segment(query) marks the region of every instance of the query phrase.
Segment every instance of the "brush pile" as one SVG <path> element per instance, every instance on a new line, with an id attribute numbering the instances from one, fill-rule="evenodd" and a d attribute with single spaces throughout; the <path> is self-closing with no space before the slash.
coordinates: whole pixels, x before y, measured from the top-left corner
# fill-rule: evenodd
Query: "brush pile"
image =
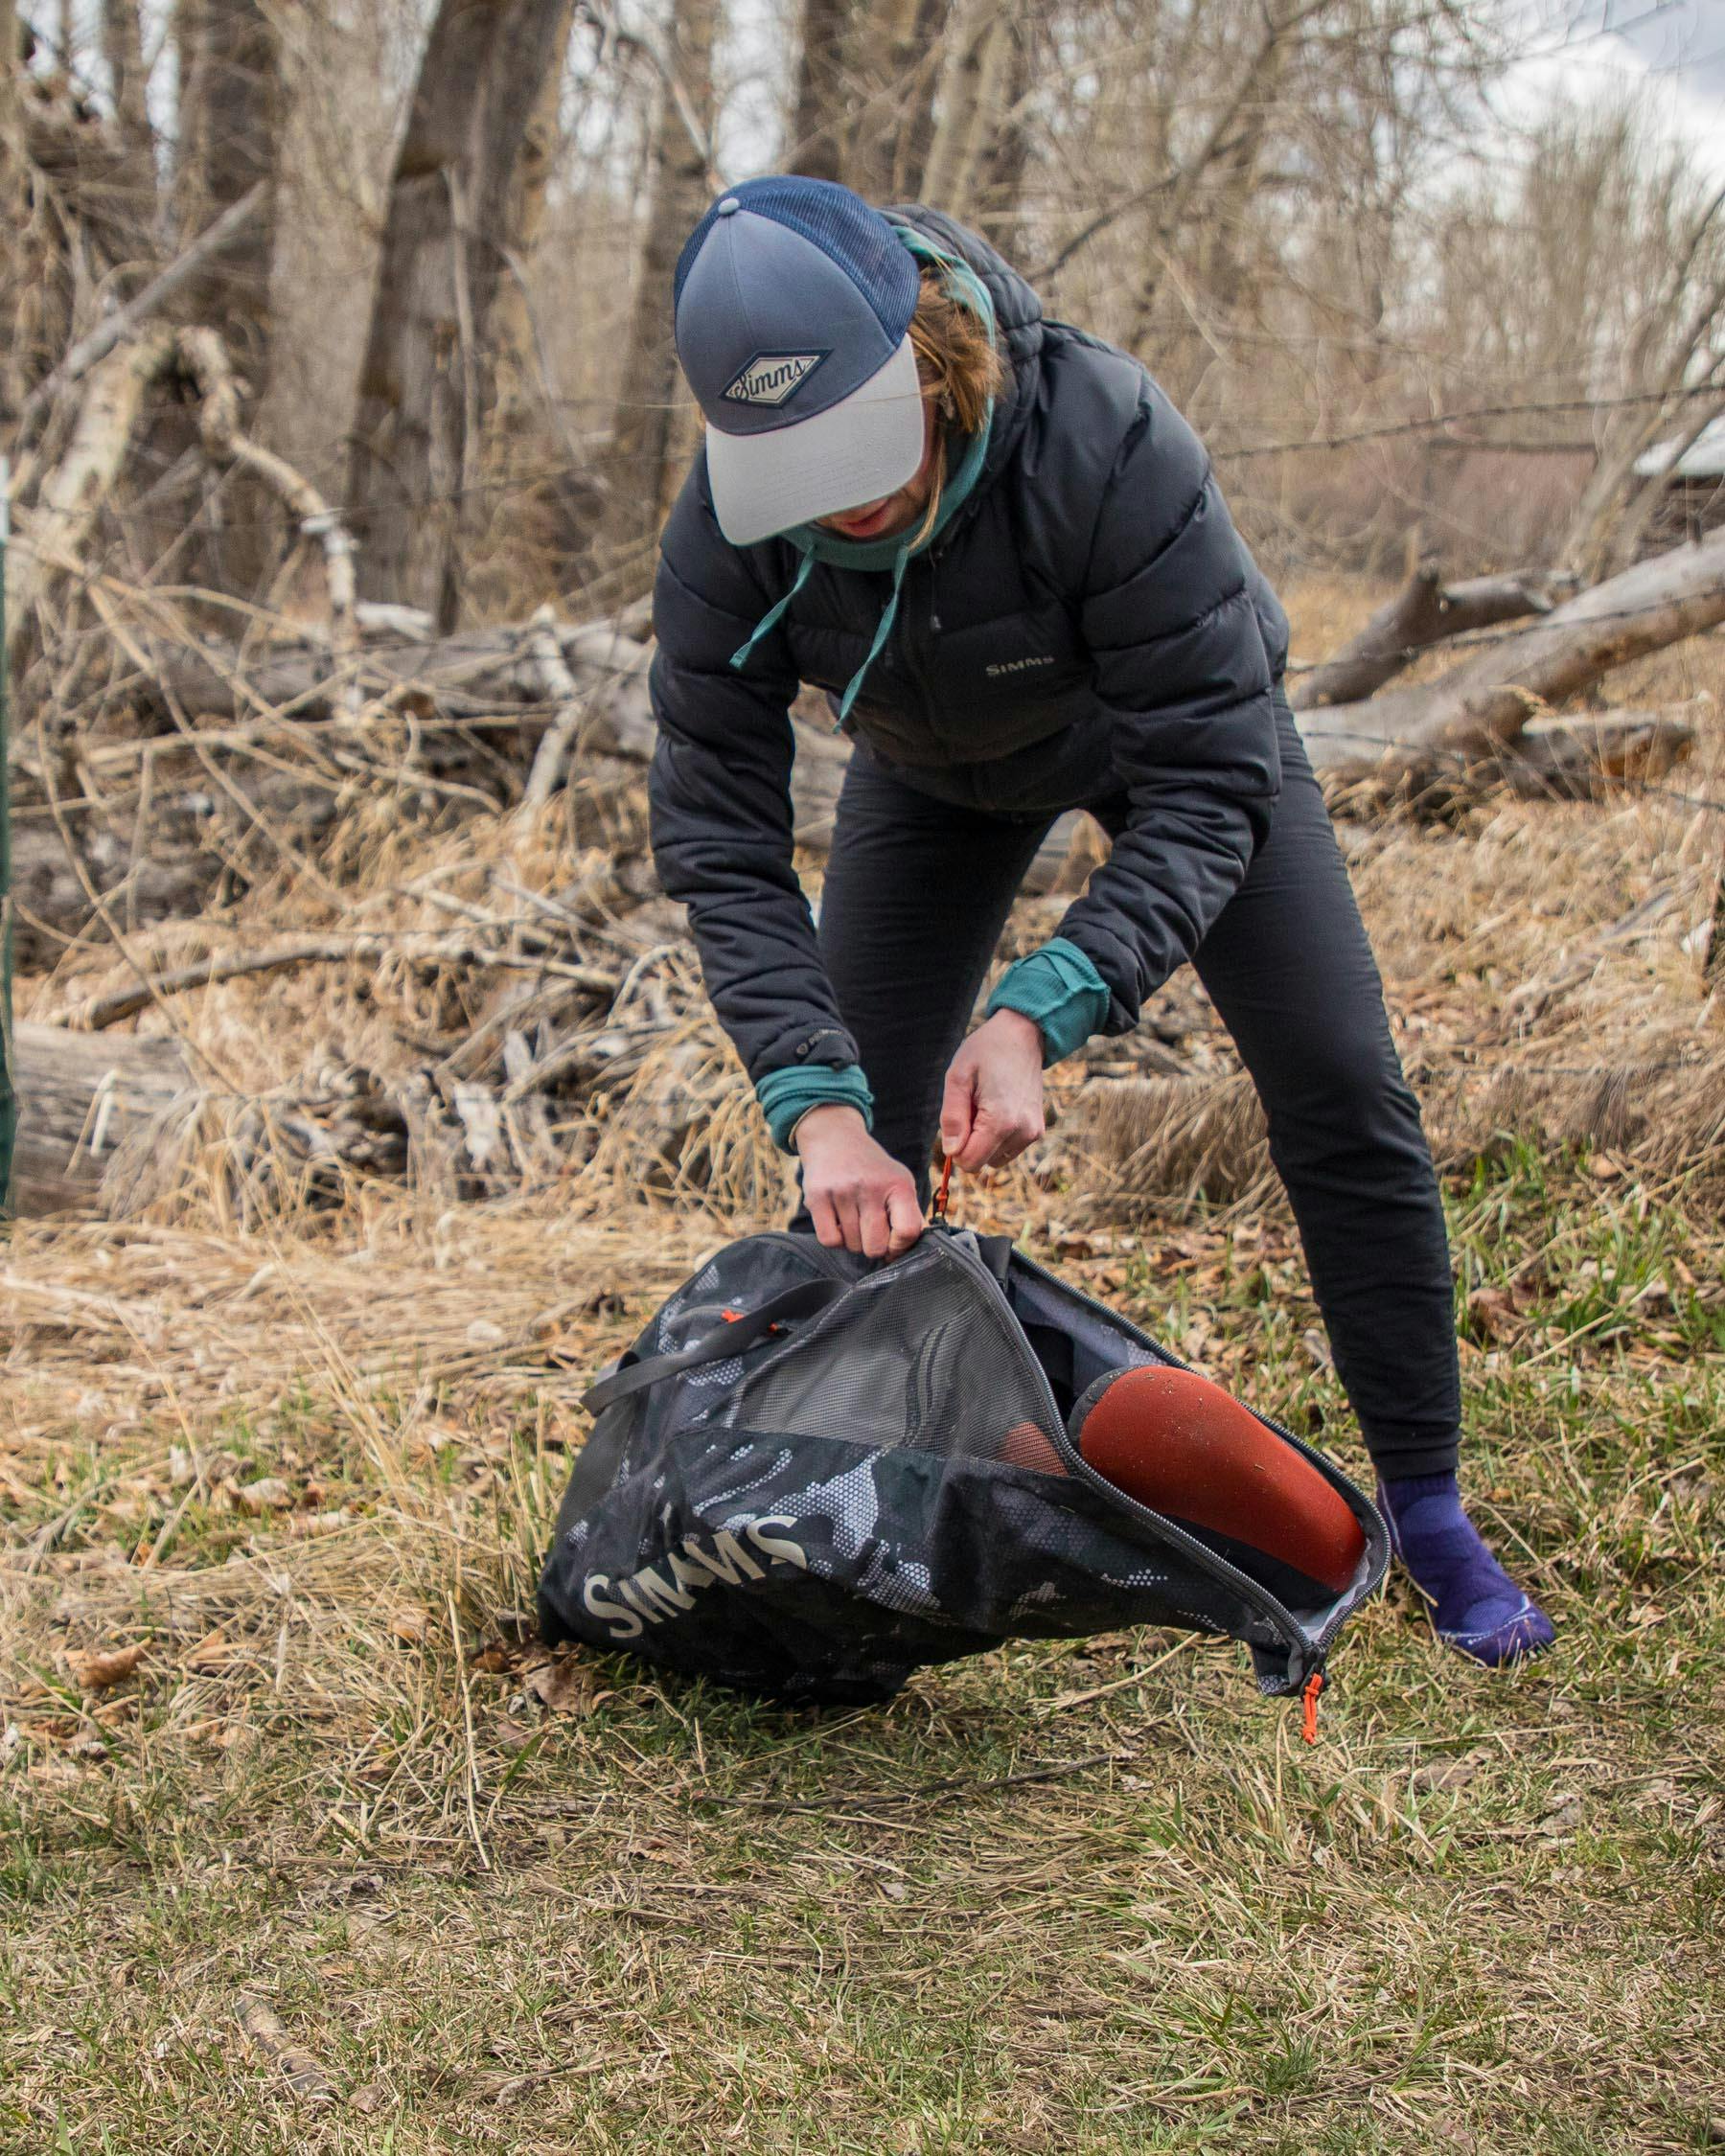
<path id="1" fill-rule="evenodd" d="M 205 330 L 161 331 L 116 344 L 53 410 L 23 485 L 9 644 L 18 681 L 14 924 L 20 963 L 18 1209 L 205 1210 L 237 1224 L 345 1205 L 368 1183 L 405 1184 L 439 1206 L 558 1184 L 583 1208 L 648 1188 L 754 1217 L 778 1206 L 787 1185 L 743 1075 L 710 1018 L 679 914 L 657 890 L 647 843 L 643 768 L 651 747 L 645 609 L 575 626 L 545 606 L 528 621 L 442 633 L 426 614 L 356 601 L 342 519 L 297 473 L 247 441 L 221 343 Z M 1725 619 L 1725 532 L 1579 593 L 1550 575 L 1445 584 L 1428 563 L 1365 623 L 1322 624 L 1323 664 L 1298 668 L 1293 696 L 1337 807 L 1438 1154 L 1451 1162 L 1515 1139 L 1668 1169 L 1717 1166 L 1725 1141 L 1725 1071 L 1710 991 L 1724 788 L 1714 626 Z M 1027 1173 L 1075 1185 L 1105 1211 L 1255 1190 L 1267 1173 L 1255 1104 L 1197 987 L 1183 975 L 1129 1041 L 1095 1043 L 1056 1076 L 1056 1137 Z M 142 413 L 169 386 L 196 413 L 196 455 L 267 491 L 298 537 L 266 604 L 245 604 L 140 569 L 115 493 Z M 816 888 L 847 752 L 815 700 L 800 714 L 793 806 L 802 866 Z M 1098 857 L 1094 827 L 1069 817 L 1050 837 L 1007 937 L 1005 956 L 1046 935 Z M 1637 662 L 1646 702 L 1562 718 L 1559 704 Z"/>

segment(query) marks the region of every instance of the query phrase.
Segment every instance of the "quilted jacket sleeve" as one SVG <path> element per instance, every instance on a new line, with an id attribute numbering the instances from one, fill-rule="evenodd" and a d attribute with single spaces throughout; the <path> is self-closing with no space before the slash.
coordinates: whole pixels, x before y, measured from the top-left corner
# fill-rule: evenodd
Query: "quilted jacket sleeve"
<path id="1" fill-rule="evenodd" d="M 1081 626 L 1093 660 L 1095 688 L 1116 723 L 1114 760 L 1130 798 L 1130 816 L 1107 861 L 1066 915 L 1058 933 L 1088 955 L 1111 993 L 1106 1033 L 1135 1025 L 1143 1002 L 1195 950 L 1240 882 L 1270 820 L 1281 779 L 1274 705 L 1284 650 L 1268 646 L 1264 608 L 1276 608 L 1233 526 L 1198 438 L 1147 378 L 1137 412 L 1112 468 L 1096 524 L 1081 598 Z"/>
<path id="2" fill-rule="evenodd" d="M 858 1060 L 819 957 L 810 910 L 794 870 L 790 780 L 794 746 L 789 708 L 798 687 L 783 636 L 776 631 L 757 646 L 745 672 L 728 663 L 781 593 L 763 589 L 756 570 L 764 550 L 733 550 L 717 528 L 705 483 L 704 459 L 698 456 L 665 529 L 655 590 L 656 652 L 649 683 L 658 733 L 649 782 L 652 845 L 660 881 L 667 894 L 685 905 L 709 996 L 752 1081 L 799 1063 L 847 1067 Z"/>

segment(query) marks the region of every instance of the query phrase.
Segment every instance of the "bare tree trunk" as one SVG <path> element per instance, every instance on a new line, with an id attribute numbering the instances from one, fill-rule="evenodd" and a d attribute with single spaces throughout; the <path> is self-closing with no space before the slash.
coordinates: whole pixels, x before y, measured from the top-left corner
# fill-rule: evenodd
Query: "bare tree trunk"
<path id="1" fill-rule="evenodd" d="M 181 71 L 172 217 L 182 244 L 246 200 L 256 205 L 218 256 L 208 256 L 175 297 L 172 310 L 175 319 L 217 329 L 255 407 L 269 384 L 273 327 L 271 283 L 277 226 L 275 185 L 286 100 L 273 0 L 177 0 L 173 27 Z M 182 479 L 156 497 L 157 530 L 165 537 L 180 520 L 196 521 L 196 539 L 182 562 L 188 580 L 243 593 L 258 592 L 280 554 L 279 531 L 258 491 L 242 475 L 211 490 L 202 471 L 186 460 L 191 446 L 185 415 L 165 401 L 153 417 L 151 450 L 165 470 L 180 470 Z M 105 27 L 121 44 L 135 14 L 136 0 L 106 0 Z"/>
<path id="2" fill-rule="evenodd" d="M 493 314 L 522 144 L 547 68 L 560 61 L 568 21 L 567 0 L 442 0 L 428 38 L 393 178 L 354 432 L 350 495 L 362 542 L 361 582 L 365 592 L 428 608 L 448 629 L 459 615 L 461 512 L 485 401 Z"/>
<path id="3" fill-rule="evenodd" d="M 1035 18 L 1022 7 L 1001 15 L 995 27 L 995 65 L 988 77 L 978 115 L 978 149 L 975 180 L 975 220 L 987 239 L 1009 261 L 1015 260 L 1020 250 L 1019 211 L 1030 145 L 1025 103 L 1031 84 Z"/>
<path id="4" fill-rule="evenodd" d="M 890 94 L 899 109 L 890 193 L 897 197 L 921 197 L 926 192 L 926 174 L 934 140 L 934 99 L 943 49 L 941 31 L 948 12 L 947 0 L 900 0 L 895 37 L 887 55 L 891 68 Z"/>
<path id="5" fill-rule="evenodd" d="M 538 401 L 556 393 L 548 380 L 540 381 L 543 362 L 524 277 L 544 223 L 550 184 L 562 145 L 561 111 L 564 73 L 564 60 L 574 17 L 574 0 L 564 0 L 564 19 L 553 34 L 553 54 L 522 139 L 513 203 L 506 221 L 506 240 L 511 251 L 498 285 L 493 326 L 494 417 L 499 428 L 515 434 L 524 430 Z"/>
<path id="6" fill-rule="evenodd" d="M 1157 363 L 1164 385 L 1182 407 L 1198 391 L 1215 356 L 1214 340 L 1237 330 L 1243 302 L 1249 304 L 1258 281 L 1249 277 L 1246 261 L 1260 158 L 1289 54 L 1289 43 L 1278 39 L 1263 61 L 1254 91 L 1204 179 L 1201 211 L 1193 218 L 1193 247 L 1187 273 L 1202 321 L 1187 308 L 1172 338 L 1159 341 Z"/>
<path id="7" fill-rule="evenodd" d="M 180 212 L 186 233 L 196 232 L 274 175 L 283 107 L 281 59 L 276 32 L 261 0 L 198 0 L 190 81 L 183 85 Z M 266 195 L 262 213 L 247 221 L 243 234 L 193 287 L 184 303 L 189 318 L 218 329 L 255 398 L 267 380 L 271 326 L 269 281 L 275 233 L 272 197 Z M 108 24 L 129 19 L 132 43 L 136 43 L 136 18 L 127 0 L 109 0 Z M 141 71 L 141 47 L 133 60 Z"/>
<path id="8" fill-rule="evenodd" d="M 932 205 L 961 218 L 966 214 L 966 178 L 971 169 L 978 103 L 983 85 L 985 56 L 996 24 L 989 11 L 973 0 L 967 0 L 952 11 L 949 48 L 941 73 L 937 103 L 937 118 L 919 191 Z"/>
<path id="9" fill-rule="evenodd" d="M 662 100 L 654 144 L 652 195 L 607 473 L 610 490 L 602 537 L 607 549 L 620 554 L 656 536 L 673 492 L 673 456 L 682 387 L 675 352 L 671 298 L 676 261 L 689 232 L 707 204 L 713 115 L 712 47 L 718 13 L 717 0 L 677 0 L 666 59 L 685 96 L 679 101 L 669 82 Z M 702 131 L 702 141 L 693 140 L 683 102 Z"/>
<path id="10" fill-rule="evenodd" d="M 1267 80 L 1278 72 L 1284 60 L 1281 49 L 1294 25 L 1313 11 L 1316 0 L 1301 0 L 1281 22 L 1267 9 L 1259 42 L 1216 112 L 1202 143 L 1180 170 L 1153 216 L 1147 249 L 1148 262 L 1125 342 L 1127 350 L 1139 351 L 1148 333 L 1158 287 L 1166 272 L 1169 252 L 1211 167 L 1226 155 L 1234 126 Z"/>
<path id="11" fill-rule="evenodd" d="M 855 0 L 804 0 L 801 47 L 785 171 L 836 182 L 844 178 L 847 122 L 847 34 Z"/>
<path id="12" fill-rule="evenodd" d="M 18 668 L 34 631 L 35 608 L 55 576 L 70 569 L 77 574 L 80 549 L 128 454 L 146 394 L 172 362 L 175 348 L 172 333 L 155 329 L 132 345 L 122 346 L 91 369 L 79 415 L 62 459 L 43 479 L 34 508 L 19 519 L 9 560 L 7 643 L 14 670 Z"/>
<path id="13" fill-rule="evenodd" d="M 874 0 L 859 9 L 852 21 L 849 78 L 853 86 L 844 180 L 867 199 L 880 205 L 921 195 L 933 135 L 933 101 L 945 48 L 941 29 L 950 11 L 949 0 Z"/>
<path id="14" fill-rule="evenodd" d="M 156 197 L 155 138 L 148 108 L 148 80 L 138 0 L 103 0 L 101 25 L 104 57 L 111 77 L 116 125 L 129 181 L 141 202 L 154 205 Z"/>

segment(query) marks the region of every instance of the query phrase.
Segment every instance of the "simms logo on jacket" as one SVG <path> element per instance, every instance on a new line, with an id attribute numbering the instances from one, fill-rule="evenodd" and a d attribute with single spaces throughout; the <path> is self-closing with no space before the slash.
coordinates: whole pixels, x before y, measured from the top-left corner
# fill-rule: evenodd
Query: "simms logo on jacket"
<path id="1" fill-rule="evenodd" d="M 800 354 L 764 353 L 755 355 L 721 394 L 735 401 L 774 406 L 782 404 L 829 355 L 826 351 Z"/>
<path id="2" fill-rule="evenodd" d="M 765 1568 L 731 1530 L 719 1530 L 704 1538 L 690 1534 L 660 1562 L 664 1570 L 647 1567 L 614 1583 L 604 1572 L 587 1575 L 582 1596 L 588 1614 L 604 1621 L 614 1640 L 622 1640 L 639 1637 L 647 1624 L 693 1608 L 696 1594 L 721 1580 L 734 1586 L 765 1577 Z M 797 1523 L 781 1515 L 736 1523 L 754 1550 L 769 1566 L 776 1560 L 806 1572 L 809 1559 L 800 1544 L 766 1530 L 794 1527 Z"/>

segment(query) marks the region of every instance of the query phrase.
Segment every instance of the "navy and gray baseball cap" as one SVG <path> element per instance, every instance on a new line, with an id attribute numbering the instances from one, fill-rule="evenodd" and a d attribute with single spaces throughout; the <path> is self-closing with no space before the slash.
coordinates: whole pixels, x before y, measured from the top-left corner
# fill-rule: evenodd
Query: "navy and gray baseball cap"
<path id="1" fill-rule="evenodd" d="M 715 513 L 727 540 L 744 545 L 893 493 L 915 474 L 925 447 L 923 402 L 908 330 L 920 288 L 917 263 L 886 218 L 851 191 L 835 183 L 797 176 L 769 176 L 738 185 L 712 204 L 682 248 L 675 277 L 675 335 L 680 362 L 707 424 L 707 464 Z"/>

